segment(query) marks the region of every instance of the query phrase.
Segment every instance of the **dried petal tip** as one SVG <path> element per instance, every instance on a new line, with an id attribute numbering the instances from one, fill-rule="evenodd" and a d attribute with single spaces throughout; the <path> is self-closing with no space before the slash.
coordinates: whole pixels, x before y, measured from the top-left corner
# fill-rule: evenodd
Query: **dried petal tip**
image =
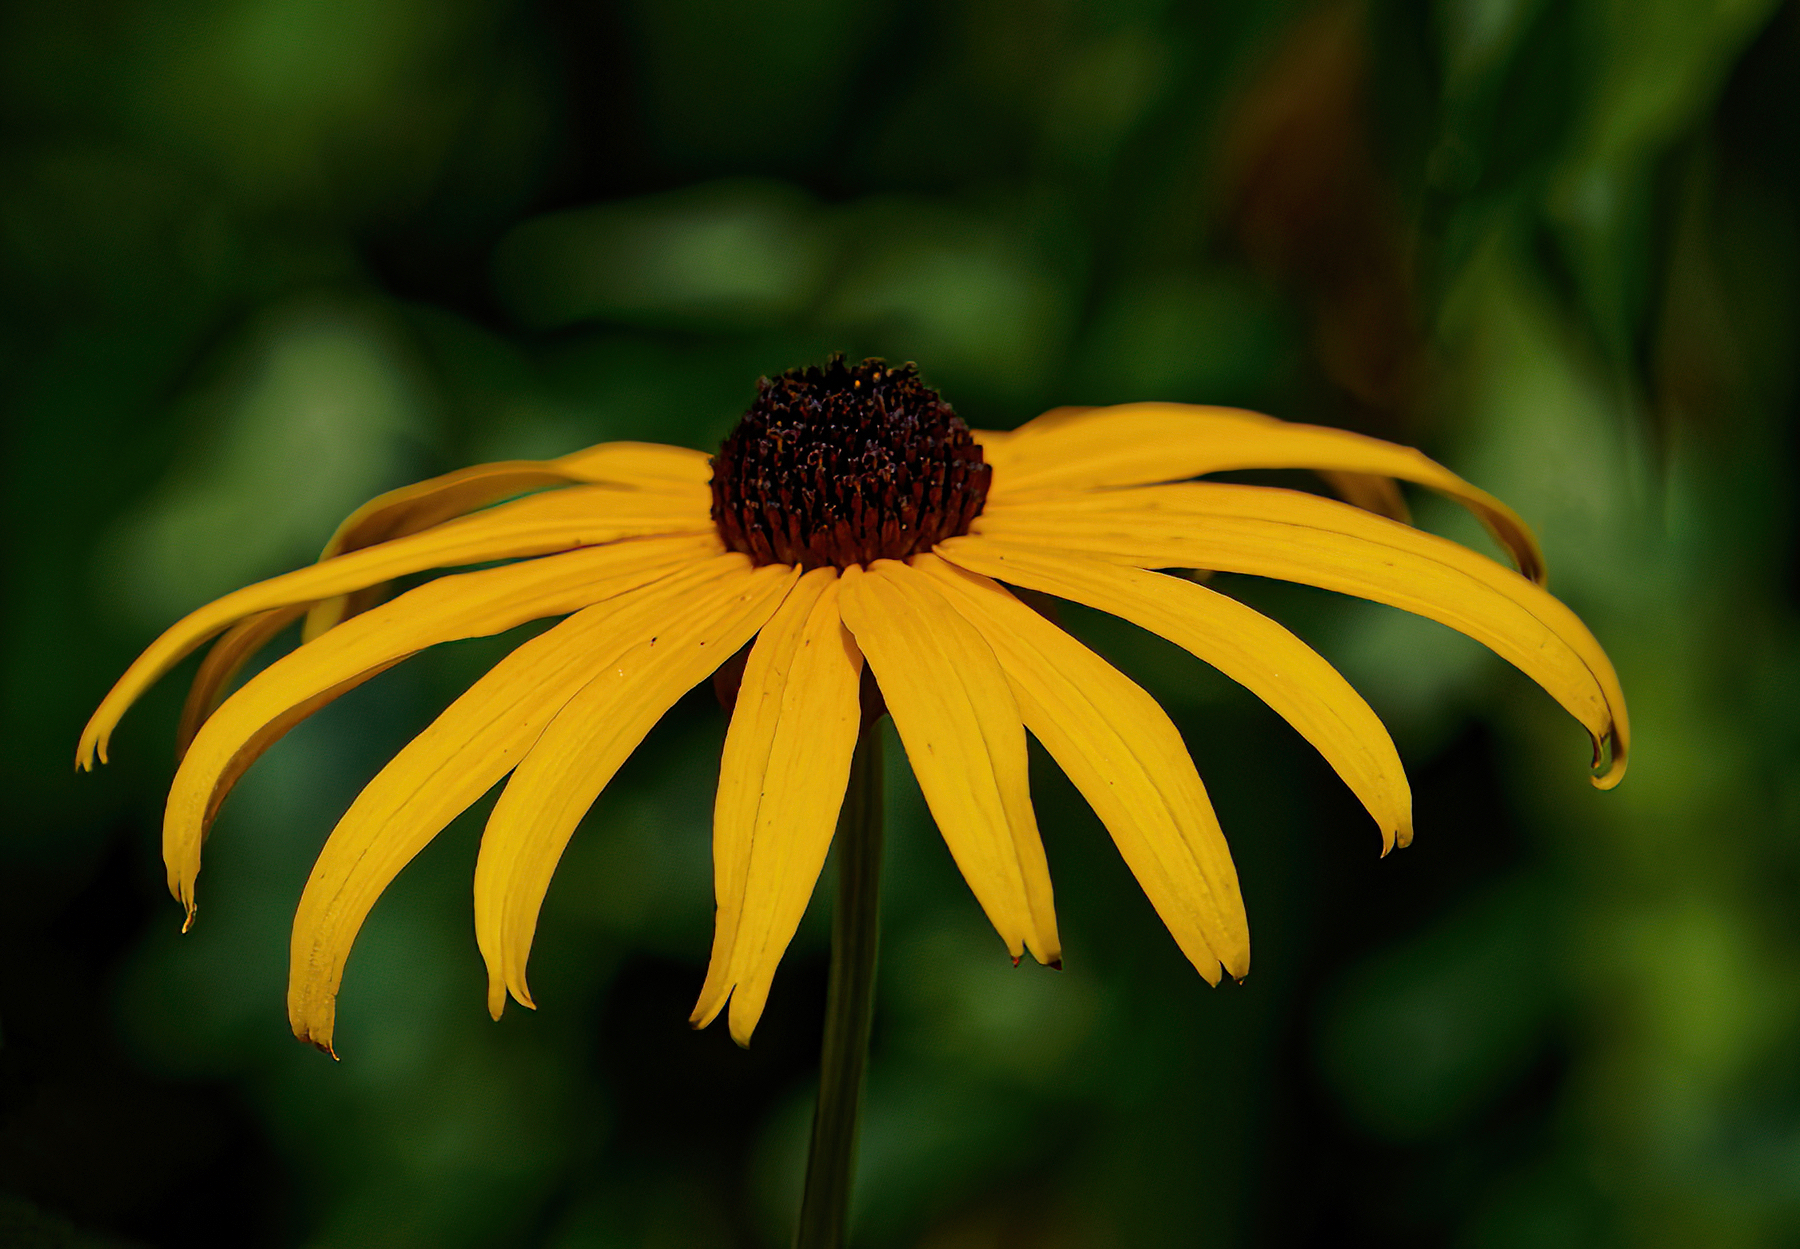
<path id="1" fill-rule="evenodd" d="M 825 366 L 792 370 L 758 383 L 758 397 L 713 460 L 713 519 L 726 546 L 749 555 L 758 564 L 797 564 L 806 569 L 867 564 L 882 558 L 903 559 L 967 531 L 984 504 L 992 472 L 968 428 L 938 394 L 920 380 L 912 363 L 891 368 L 874 358 L 853 366 L 834 355 Z"/>

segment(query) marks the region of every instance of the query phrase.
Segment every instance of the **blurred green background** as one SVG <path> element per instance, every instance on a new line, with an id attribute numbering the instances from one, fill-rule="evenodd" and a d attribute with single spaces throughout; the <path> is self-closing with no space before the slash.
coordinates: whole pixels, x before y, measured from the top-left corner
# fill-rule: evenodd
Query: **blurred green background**
<path id="1" fill-rule="evenodd" d="M 1417 845 L 1381 861 L 1374 827 L 1317 757 L 1266 708 L 1174 649 L 1091 612 L 1068 621 L 1172 710 L 1209 784 L 1241 869 L 1258 952 L 1248 983 L 1209 991 L 1184 962 L 1084 805 L 1041 755 L 1033 769 L 1069 970 L 1012 969 L 950 864 L 903 766 L 891 768 L 887 924 L 857 1228 L 865 1249 L 1219 1245 L 1747 1246 L 1800 1244 L 1800 671 L 1793 482 L 1800 322 L 1800 5 L 1763 0 L 1485 0 L 1178 3 L 1173 0 L 363 0 L 14 0 L 0 11 L 0 392 L 5 410 L 0 1244 L 56 1246 L 781 1246 L 792 1224 L 821 1014 L 829 885 L 821 888 L 750 1051 L 685 1025 L 709 943 L 708 819 L 724 719 L 705 688 L 681 704 L 598 803 L 552 886 L 533 966 L 541 1010 L 487 1020 L 468 906 L 479 810 L 440 837 L 379 905 L 349 966 L 334 1064 L 290 1039 L 282 1012 L 287 927 L 314 852 L 359 785 L 506 643 L 455 645 L 372 682 L 294 733 L 249 775 L 211 843 L 197 928 L 181 938 L 156 849 L 180 679 L 129 717 L 106 770 L 70 774 L 79 725 L 128 660 L 174 617 L 220 591 L 311 559 L 337 519 L 373 492 L 467 463 L 630 437 L 715 446 L 764 374 L 840 351 L 915 360 L 973 425 L 1008 427 L 1050 406 L 1155 399 L 1232 403 L 1413 442 L 1512 502 L 1541 530 L 1556 591 L 1585 616 L 1619 664 L 1639 733 L 1631 777 L 1611 795 L 1587 786 L 1582 732 L 1520 675 L 1460 636 L 1380 607 L 1234 577 L 1219 583 L 1291 624 L 1344 670 L 1390 723 L 1417 787 Z M 1481 543 L 1459 518 L 1420 499 L 1420 522 Z"/>

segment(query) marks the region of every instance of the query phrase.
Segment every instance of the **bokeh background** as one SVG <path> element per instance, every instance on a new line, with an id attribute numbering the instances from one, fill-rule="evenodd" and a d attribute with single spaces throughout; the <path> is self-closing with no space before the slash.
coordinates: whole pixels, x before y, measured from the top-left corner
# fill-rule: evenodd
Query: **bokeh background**
<path id="1" fill-rule="evenodd" d="M 1181 652 L 1089 612 L 1067 621 L 1172 709 L 1209 784 L 1240 866 L 1257 948 L 1248 983 L 1209 991 L 1190 971 L 1075 792 L 1040 755 L 1033 774 L 1068 948 L 1065 973 L 1011 966 L 955 873 L 903 766 L 890 766 L 887 922 L 856 1234 L 866 1249 L 1191 1246 L 1747 1246 L 1800 1245 L 1800 666 L 1794 512 L 1800 308 L 1800 5 L 1762 0 L 1261 0 L 589 0 L 16 0 L 0 10 L 0 395 L 4 395 L 4 741 L 0 743 L 0 1245 L 121 1246 L 781 1246 L 792 1225 L 822 1005 L 829 874 L 749 1051 L 684 1023 L 709 944 L 708 818 L 724 718 L 705 688 L 682 703 L 599 802 L 555 878 L 533 962 L 541 1010 L 487 1020 L 468 904 L 480 810 L 442 835 L 379 905 L 348 968 L 336 1064 L 290 1040 L 282 1012 L 287 927 L 313 854 L 358 787 L 509 641 L 455 645 L 372 682 L 294 733 L 241 786 L 210 846 L 198 926 L 181 938 L 156 851 L 180 679 L 130 716 L 103 771 L 70 774 L 79 724 L 122 667 L 165 623 L 213 594 L 311 559 L 338 518 L 374 492 L 468 463 L 630 437 L 714 446 L 765 374 L 836 351 L 915 360 L 973 424 L 1006 428 L 1050 406 L 1160 399 L 1237 404 L 1415 443 L 1515 504 L 1542 532 L 1556 589 L 1616 657 L 1639 731 L 1632 776 L 1610 795 L 1588 787 L 1584 735 L 1537 688 L 1468 640 L 1385 608 L 1235 577 L 1218 584 L 1286 620 L 1347 672 L 1391 725 L 1417 787 L 1418 843 L 1387 859 L 1350 794 L 1276 716 Z M 1455 514 L 1419 499 L 1419 522 L 1482 543 Z"/>

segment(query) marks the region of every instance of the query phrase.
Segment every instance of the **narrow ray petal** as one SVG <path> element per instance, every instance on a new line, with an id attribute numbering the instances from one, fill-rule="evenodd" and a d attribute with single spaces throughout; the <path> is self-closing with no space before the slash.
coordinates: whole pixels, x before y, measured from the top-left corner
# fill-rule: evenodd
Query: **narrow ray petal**
<path id="1" fill-rule="evenodd" d="M 746 644 L 769 619 L 797 578 L 799 570 L 779 565 L 753 569 L 743 562 L 615 622 L 608 636 L 608 658 L 544 731 L 502 793 L 484 831 L 475 874 L 475 933 L 490 974 L 489 1007 L 497 1019 L 508 991 L 524 1005 L 531 1006 L 525 967 L 541 906 L 555 867 L 581 818 L 642 738 L 680 697 Z"/>
<path id="2" fill-rule="evenodd" d="M 159 637 L 113 686 L 84 730 L 77 752 L 77 765 L 90 769 L 96 756 L 104 763 L 109 735 L 127 709 L 155 681 L 200 644 L 245 617 L 274 608 L 312 602 L 426 569 L 538 555 L 640 535 L 702 532 L 711 526 L 704 513 L 666 496 L 599 486 L 579 486 L 527 498 L 445 523 L 424 532 L 372 546 L 240 589 L 190 614 Z"/>
<path id="3" fill-rule="evenodd" d="M 216 639 L 201 662 L 185 699 L 177 730 L 176 755 L 178 761 L 185 755 L 201 725 L 223 700 L 224 691 L 247 661 L 305 613 L 306 605 L 300 604 L 258 613 L 239 621 Z"/>
<path id="4" fill-rule="evenodd" d="M 321 560 L 420 531 L 515 495 L 538 488 L 585 482 L 672 493 L 686 497 L 701 512 L 711 503 L 704 489 L 710 473 L 710 458 L 691 449 L 629 442 L 602 444 L 550 461 L 520 460 L 477 465 L 382 494 L 361 507 L 341 524 L 322 552 Z M 308 613 L 303 637 L 308 641 L 340 621 L 368 609 L 385 596 L 385 582 L 317 603 Z"/>
<path id="5" fill-rule="evenodd" d="M 896 561 L 882 560 L 865 570 L 847 568 L 839 584 L 842 615 L 875 675 L 928 806 L 964 878 L 1015 959 L 1027 948 L 1043 964 L 1060 960 L 1049 875 L 1030 800 L 1024 730 L 1017 704 L 991 647 L 922 574 Z"/>
<path id="6" fill-rule="evenodd" d="M 758 635 L 746 659 L 722 753 L 713 829 L 715 932 L 706 977 L 690 1021 L 697 1027 L 707 1026 L 723 1006 L 732 987 L 732 952 L 737 936 L 759 807 L 769 795 L 768 771 L 783 724 L 784 694 L 800 660 L 811 658 L 807 625 L 827 586 L 832 584 L 832 604 L 835 611 L 837 570 L 825 567 L 803 575 Z M 860 652 L 856 652 L 856 665 L 860 672 Z"/>
<path id="7" fill-rule="evenodd" d="M 542 461 L 507 461 L 474 466 L 390 491 L 370 500 L 345 519 L 327 542 L 319 558 L 320 562 L 424 530 L 519 494 L 549 486 L 569 485 L 575 479 Z M 337 623 L 370 608 L 386 594 L 387 581 L 316 603 L 307 611 L 302 640 L 310 641 Z"/>
<path id="8" fill-rule="evenodd" d="M 944 555 L 961 562 L 964 545 L 1004 559 L 1007 545 L 1087 554 L 1140 567 L 1191 567 L 1252 574 L 1308 584 L 1378 601 L 1433 619 L 1480 641 L 1535 680 L 1589 731 L 1598 766 L 1610 739 L 1611 761 L 1594 783 L 1609 789 L 1624 776 L 1629 744 L 1628 714 L 1616 673 L 1598 642 L 1574 613 L 1532 581 L 1455 543 L 1332 501 L 1292 491 L 1223 484 L 1197 483 L 1100 494 L 1075 492 L 1043 499 L 1033 507 L 991 509 L 978 520 L 975 533 L 940 545 Z"/>
<path id="9" fill-rule="evenodd" d="M 558 711 L 618 653 L 612 641 L 621 618 L 647 602 L 659 605 L 695 583 L 709 582 L 748 563 L 739 555 L 717 556 L 636 592 L 583 609 L 538 637 L 523 643 L 480 679 L 378 773 L 339 822 L 315 864 L 295 916 L 287 1003 L 295 1035 L 329 1051 L 334 1025 L 336 995 L 350 947 L 376 899 L 397 874 L 445 826 L 520 763 Z"/>
<path id="10" fill-rule="evenodd" d="M 549 462 L 575 480 L 625 485 L 640 489 L 665 490 L 672 488 L 707 488 L 712 478 L 712 457 L 707 453 L 685 447 L 639 442 L 620 441 L 599 444 Z"/>
<path id="11" fill-rule="evenodd" d="M 1249 960 L 1248 926 L 1229 850 L 1202 784 L 1178 731 L 1153 698 L 1106 662 L 994 582 L 928 555 L 913 559 L 992 646 L 1018 700 L 1024 721 L 1092 806 L 1185 955 L 1209 982 L 1218 982 L 1221 962 L 1234 978 L 1247 975 Z"/>
<path id="12" fill-rule="evenodd" d="M 1327 470 L 1318 470 L 1318 475 L 1339 498 L 1352 505 L 1402 523 L 1411 523 L 1411 513 L 1397 482 L 1393 478 L 1372 474 Z"/>
<path id="13" fill-rule="evenodd" d="M 716 535 L 699 535 L 626 541 L 434 580 L 307 643 L 258 674 L 207 720 L 179 767 L 165 808 L 164 853 L 178 897 L 191 898 L 203 841 L 228 791 L 260 754 L 300 721 L 341 694 L 418 651 L 446 641 L 495 634 L 536 619 L 566 614 L 657 580 L 683 566 L 722 553 Z"/>
<path id="14" fill-rule="evenodd" d="M 746 1045 L 767 1000 L 776 967 L 796 931 L 825 860 L 846 789 L 861 718 L 859 691 L 862 656 L 840 618 L 836 570 L 823 569 L 807 574 L 760 635 L 748 661 L 724 751 L 715 821 L 715 875 L 719 904 L 712 965 L 692 1020 L 699 1027 L 711 1022 L 731 994 L 731 1035 Z"/>
<path id="15" fill-rule="evenodd" d="M 1175 481 L 1232 470 L 1289 468 L 1376 475 L 1415 482 L 1437 490 L 1465 506 L 1488 527 L 1526 577 L 1543 582 L 1543 557 L 1530 530 L 1512 509 L 1411 448 L 1331 428 L 1288 423 L 1241 410 L 1141 402 L 1100 409 L 1047 423 L 1040 431 L 1032 421 L 993 449 L 994 476 L 990 505 L 1042 490 L 1118 488 Z"/>
<path id="16" fill-rule="evenodd" d="M 1316 475 L 1340 498 L 1354 505 L 1398 521 L 1410 523 L 1410 511 L 1398 484 L 1392 477 L 1319 468 Z M 1047 411 L 1017 431 L 973 430 L 973 434 L 990 464 L 1007 462 L 1007 444 L 1017 433 L 1036 436 L 1094 410 L 1086 407 L 1064 407 Z M 1265 423 L 1273 419 L 1262 414 L 1236 409 L 1205 409 L 1210 415 Z"/>
<path id="17" fill-rule="evenodd" d="M 1410 789 L 1398 753 L 1378 716 L 1333 667 L 1287 629 L 1246 605 L 1192 581 L 1090 558 L 1011 547 L 999 556 L 972 543 L 945 546 L 945 557 L 964 567 L 1036 591 L 1072 600 L 1126 619 L 1183 647 L 1262 699 L 1316 747 L 1360 799 L 1379 825 L 1384 852 L 1412 838 Z"/>

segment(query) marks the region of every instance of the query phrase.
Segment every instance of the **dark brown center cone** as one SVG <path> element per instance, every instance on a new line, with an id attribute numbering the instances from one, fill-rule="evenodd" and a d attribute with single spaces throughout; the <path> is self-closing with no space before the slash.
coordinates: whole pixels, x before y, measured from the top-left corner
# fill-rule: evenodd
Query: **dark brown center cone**
<path id="1" fill-rule="evenodd" d="M 713 518 L 726 545 L 762 565 L 779 563 L 842 568 L 884 558 L 904 558 L 967 531 L 984 504 L 992 474 L 967 426 L 909 364 L 892 367 L 875 358 L 852 366 L 836 355 L 822 367 L 810 366 L 758 381 L 758 396 L 713 460 Z"/>

